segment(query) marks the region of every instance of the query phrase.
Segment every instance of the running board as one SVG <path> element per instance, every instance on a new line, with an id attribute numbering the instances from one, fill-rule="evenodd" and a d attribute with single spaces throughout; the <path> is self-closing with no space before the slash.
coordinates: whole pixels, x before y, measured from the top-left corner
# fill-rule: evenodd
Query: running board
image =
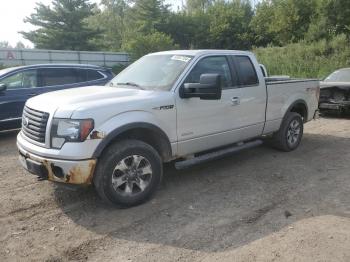
<path id="1" fill-rule="evenodd" d="M 187 160 L 181 161 L 175 163 L 175 168 L 179 170 L 183 169 L 206 162 L 222 158 L 241 151 L 247 149 L 259 146 L 259 145 L 263 144 L 263 140 L 254 140 L 256 141 L 247 142 L 243 144 L 240 145 L 236 145 L 228 148 L 222 149 L 218 151 L 212 152 L 192 158 Z"/>

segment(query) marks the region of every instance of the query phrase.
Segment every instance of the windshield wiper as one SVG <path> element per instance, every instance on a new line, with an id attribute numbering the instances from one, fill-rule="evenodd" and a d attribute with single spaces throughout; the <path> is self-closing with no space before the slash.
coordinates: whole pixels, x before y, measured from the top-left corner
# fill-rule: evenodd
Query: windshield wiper
<path id="1" fill-rule="evenodd" d="M 117 85 L 123 85 L 130 86 L 139 87 L 141 86 L 133 82 L 126 82 L 124 83 L 117 83 Z"/>

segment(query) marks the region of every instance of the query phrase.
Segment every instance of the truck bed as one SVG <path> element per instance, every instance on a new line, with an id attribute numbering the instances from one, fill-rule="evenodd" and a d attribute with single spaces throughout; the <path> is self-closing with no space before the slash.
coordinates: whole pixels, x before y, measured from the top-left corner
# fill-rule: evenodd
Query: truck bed
<path id="1" fill-rule="evenodd" d="M 314 116 L 314 114 L 318 107 L 318 100 L 319 80 L 315 79 L 278 79 L 266 79 L 267 98 L 266 119 L 266 123 L 264 131 L 265 134 L 273 132 L 276 130 L 278 130 L 284 115 L 287 110 L 286 106 L 294 103 L 300 100 L 305 100 L 307 107 L 307 115 L 304 122 L 311 120 Z M 314 95 L 310 95 L 310 93 L 314 93 Z"/>

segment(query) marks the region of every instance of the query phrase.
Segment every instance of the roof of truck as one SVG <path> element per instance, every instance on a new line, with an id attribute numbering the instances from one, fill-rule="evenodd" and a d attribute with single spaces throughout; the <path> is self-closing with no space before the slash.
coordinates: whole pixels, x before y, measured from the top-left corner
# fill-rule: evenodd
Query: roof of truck
<path id="1" fill-rule="evenodd" d="M 248 51 L 232 50 L 226 50 L 208 49 L 200 49 L 198 50 L 175 50 L 165 51 L 154 53 L 152 54 L 160 54 L 179 55 L 185 55 L 194 56 L 206 54 L 210 53 L 211 54 L 225 54 L 229 53 L 238 54 L 252 54 L 252 53 Z"/>

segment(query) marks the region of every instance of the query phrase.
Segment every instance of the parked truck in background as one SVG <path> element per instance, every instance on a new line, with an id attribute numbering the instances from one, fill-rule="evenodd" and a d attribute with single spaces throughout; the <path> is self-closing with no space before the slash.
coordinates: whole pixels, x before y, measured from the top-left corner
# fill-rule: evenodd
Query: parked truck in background
<path id="1" fill-rule="evenodd" d="M 270 137 L 272 145 L 283 151 L 291 151 L 298 147 L 302 138 L 304 123 L 313 119 L 317 114 L 318 102 L 320 89 L 318 80 L 285 79 L 266 82 L 255 56 L 251 52 L 218 50 L 187 50 L 162 52 L 146 55 L 128 67 L 103 88 L 99 87 L 80 88 L 50 93 L 35 97 L 27 101 L 22 129 L 18 136 L 17 141 L 21 162 L 24 168 L 44 179 L 71 184 L 89 184 L 93 183 L 100 197 L 105 201 L 123 206 L 131 206 L 139 204 L 150 198 L 156 190 L 161 180 L 164 162 L 176 160 L 175 166 L 180 168 L 261 144 L 262 137 Z"/>

